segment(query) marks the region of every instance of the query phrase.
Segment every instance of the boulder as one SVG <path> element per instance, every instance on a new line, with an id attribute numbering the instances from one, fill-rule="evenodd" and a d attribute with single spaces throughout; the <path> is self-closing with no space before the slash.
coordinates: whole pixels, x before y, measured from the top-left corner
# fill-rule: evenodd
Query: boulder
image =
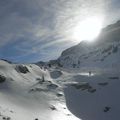
<path id="1" fill-rule="evenodd" d="M 17 65 L 15 69 L 16 69 L 17 72 L 26 74 L 27 73 L 29 72 L 28 68 L 25 66 L 21 65 Z"/>
<path id="2" fill-rule="evenodd" d="M 5 82 L 6 78 L 2 75 L 0 75 L 0 83 L 1 83 Z"/>

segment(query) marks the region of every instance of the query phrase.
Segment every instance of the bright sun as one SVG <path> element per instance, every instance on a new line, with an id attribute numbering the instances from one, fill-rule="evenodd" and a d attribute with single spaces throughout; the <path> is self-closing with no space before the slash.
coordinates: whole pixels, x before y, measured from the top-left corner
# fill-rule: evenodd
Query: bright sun
<path id="1" fill-rule="evenodd" d="M 99 35 L 102 28 L 102 19 L 101 19 L 97 17 L 92 17 L 87 19 L 86 19 L 83 21 L 76 24 L 76 26 L 73 31 L 74 31 L 73 34 L 73 39 L 77 40 L 75 41 L 80 41 L 84 40 L 91 41 L 95 40 L 95 38 Z"/>

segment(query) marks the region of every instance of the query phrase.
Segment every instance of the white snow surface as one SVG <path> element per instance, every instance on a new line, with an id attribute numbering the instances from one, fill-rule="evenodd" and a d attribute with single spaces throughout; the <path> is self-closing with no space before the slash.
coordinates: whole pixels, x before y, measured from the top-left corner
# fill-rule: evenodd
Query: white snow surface
<path id="1" fill-rule="evenodd" d="M 4 61 L 0 60 L 0 75 L 4 76 L 6 78 L 5 82 L 1 83 L 0 84 L 0 120 L 4 120 L 2 119 L 9 120 L 36 120 L 34 119 L 43 120 L 62 120 L 60 119 L 69 120 L 79 120 L 79 118 L 75 117 L 67 108 L 65 99 L 62 87 L 54 80 L 50 77 L 49 71 L 47 70 L 42 69 L 36 65 L 32 64 L 24 65 L 28 68 L 29 72 L 24 74 L 24 73 L 17 72 L 15 68 L 16 68 L 17 64 L 10 64 Z M 42 79 L 42 76 L 44 76 L 45 82 L 41 83 L 37 80 Z M 62 92 L 62 96 L 57 96 L 57 94 L 61 94 Z"/>
<path id="2" fill-rule="evenodd" d="M 120 120 L 120 113 L 119 115 L 120 107 L 120 97 L 119 93 L 120 89 L 120 79 L 119 70 L 109 69 L 105 69 L 103 70 L 98 67 L 89 73 L 89 69 L 85 68 L 77 69 L 53 68 L 49 68 L 45 69 L 33 64 L 29 64 L 25 65 L 29 71 L 26 73 L 21 73 L 16 71 L 16 67 L 19 64 L 10 64 L 6 62 L 1 60 L 0 63 L 0 75 L 4 76 L 6 79 L 4 82 L 0 83 L 0 120 L 10 120 L 25 120 L 62 120 L 116 120 Z M 44 75 L 44 81 L 41 81 L 43 78 Z M 106 107 L 109 109 L 106 112 Z M 52 72 L 52 77 L 51 75 Z"/>

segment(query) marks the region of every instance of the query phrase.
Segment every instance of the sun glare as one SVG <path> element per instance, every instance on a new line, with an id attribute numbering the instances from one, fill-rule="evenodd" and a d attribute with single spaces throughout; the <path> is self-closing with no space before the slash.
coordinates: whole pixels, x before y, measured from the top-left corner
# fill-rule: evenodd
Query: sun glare
<path id="1" fill-rule="evenodd" d="M 77 41 L 81 41 L 86 40 L 87 41 L 91 41 L 95 40 L 95 38 L 99 35 L 102 28 L 102 19 L 96 17 L 92 17 L 87 19 L 86 19 L 83 21 L 76 24 L 76 26 L 73 31 L 73 39 L 75 39 Z"/>

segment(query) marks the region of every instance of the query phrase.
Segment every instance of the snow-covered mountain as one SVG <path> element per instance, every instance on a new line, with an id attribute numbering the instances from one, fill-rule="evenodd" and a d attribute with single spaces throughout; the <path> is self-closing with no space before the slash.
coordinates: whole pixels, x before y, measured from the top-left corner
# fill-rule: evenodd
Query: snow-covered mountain
<path id="1" fill-rule="evenodd" d="M 119 61 L 120 57 L 120 21 L 117 22 L 117 23 L 110 25 L 103 29 L 99 37 L 93 42 L 86 42 L 84 41 L 79 44 L 68 49 L 62 52 L 62 53 L 58 60 L 63 67 L 70 68 L 79 68 L 88 66 L 91 67 L 95 67 L 97 66 L 105 68 L 108 67 L 120 67 Z"/>
<path id="2" fill-rule="evenodd" d="M 41 62 L 34 64 L 15 64 L 9 61 L 3 60 L 5 59 L 0 60 L 0 120 L 57 120 L 116 120 L 120 120 L 120 113 L 119 115 L 120 107 L 120 93 L 119 95 L 120 87 L 120 65 L 119 61 L 120 57 L 120 22 L 118 21 L 117 23 L 104 28 L 101 34 L 94 43 L 83 42 L 64 51 L 58 59 L 59 60 L 52 60 L 48 62 Z"/>
<path id="3" fill-rule="evenodd" d="M 14 64 L 0 59 L 0 120 L 57 120 L 62 120 L 60 119 L 67 120 L 120 120 L 120 113 L 119 115 L 120 108 L 120 97 L 119 93 L 120 89 L 120 76 L 119 71 L 112 70 L 112 72 L 108 71 L 104 71 L 98 72 L 97 69 L 90 74 L 88 72 L 81 69 L 67 69 L 55 68 L 51 67 L 49 68 L 38 66 L 34 64 Z"/>
<path id="4" fill-rule="evenodd" d="M 62 120 L 60 119 L 69 120 L 80 120 L 76 117 L 67 109 L 64 95 L 62 87 L 54 80 L 52 78 L 57 77 L 59 73 L 54 71 L 49 72 L 48 70 L 43 67 L 40 68 L 40 67 L 34 64 L 26 64 L 28 65 L 22 64 L 13 64 L 9 62 L 4 60 L 0 60 L 0 120 L 51 120 Z"/>

